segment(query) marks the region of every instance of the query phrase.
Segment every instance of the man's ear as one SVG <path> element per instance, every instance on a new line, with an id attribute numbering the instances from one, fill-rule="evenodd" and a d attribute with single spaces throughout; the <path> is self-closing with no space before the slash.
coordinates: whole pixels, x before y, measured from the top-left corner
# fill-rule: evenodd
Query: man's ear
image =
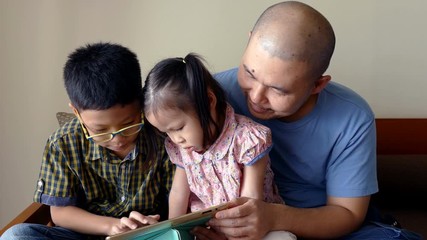
<path id="1" fill-rule="evenodd" d="M 321 92 L 327 85 L 331 79 L 331 76 L 329 75 L 324 75 L 317 79 L 315 82 L 314 88 L 312 90 L 312 94 L 317 94 Z"/>

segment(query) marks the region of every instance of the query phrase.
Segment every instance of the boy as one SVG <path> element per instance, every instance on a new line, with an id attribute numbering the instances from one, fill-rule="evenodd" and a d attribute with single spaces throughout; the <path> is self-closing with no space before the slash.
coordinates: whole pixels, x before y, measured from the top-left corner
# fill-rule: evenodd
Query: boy
<path id="1" fill-rule="evenodd" d="M 123 46 L 107 43 L 96 43 L 79 48 L 70 55 L 64 69 L 64 81 L 66 90 L 71 102 L 69 105 L 77 117 L 50 135 L 45 148 L 34 200 L 51 206 L 51 215 L 56 227 L 32 224 L 19 224 L 4 233 L 3 239 L 33 238 L 64 239 L 82 239 L 115 234 L 156 222 L 161 218 L 167 218 L 167 212 L 163 211 L 159 216 L 161 207 L 166 206 L 174 170 L 163 148 L 163 139 L 158 138 L 156 142 L 150 142 L 141 111 L 142 106 L 141 99 L 142 84 L 139 63 L 135 54 Z"/>

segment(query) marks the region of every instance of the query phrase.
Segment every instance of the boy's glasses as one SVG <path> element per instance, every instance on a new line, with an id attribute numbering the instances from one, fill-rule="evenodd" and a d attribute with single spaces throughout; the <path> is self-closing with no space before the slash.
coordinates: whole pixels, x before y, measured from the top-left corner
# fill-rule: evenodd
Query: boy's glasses
<path id="1" fill-rule="evenodd" d="M 119 134 L 126 137 L 134 135 L 140 132 L 144 123 L 139 123 L 120 129 L 120 130 L 108 133 L 94 134 L 96 135 L 89 136 L 88 132 L 77 110 L 76 112 L 86 138 L 86 139 L 94 141 L 96 143 L 102 143 L 107 142 L 111 140 L 117 135 Z"/>
<path id="2" fill-rule="evenodd" d="M 117 131 L 109 133 L 103 133 L 90 136 L 88 136 L 85 132 L 85 135 L 88 140 L 92 140 L 97 143 L 101 143 L 106 142 L 112 140 L 115 136 L 119 134 L 126 137 L 131 136 L 138 133 L 141 129 L 144 124 L 143 123 L 139 123 L 121 129 Z"/>

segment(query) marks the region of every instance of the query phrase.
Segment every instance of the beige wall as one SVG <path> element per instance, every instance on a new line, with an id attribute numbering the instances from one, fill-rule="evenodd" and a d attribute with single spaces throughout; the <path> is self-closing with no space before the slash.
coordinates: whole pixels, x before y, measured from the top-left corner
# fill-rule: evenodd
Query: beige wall
<path id="1" fill-rule="evenodd" d="M 98 41 L 107 41 L 120 43 L 130 48 L 138 54 L 144 75 L 160 59 L 173 56 L 182 56 L 191 51 L 199 53 L 207 59 L 213 72 L 237 65 L 246 42 L 249 30 L 260 13 L 268 6 L 277 1 L 219 0 L 214 1 L 184 0 L 179 1 L 167 0 L 159 1 L 137 0 L 72 0 L 0 0 L 0 132 L 2 136 L 0 141 L 0 228 L 31 202 L 38 173 L 44 144 L 48 136 L 57 126 L 54 114 L 59 111 L 68 111 L 68 99 L 63 88 L 61 71 L 67 55 L 77 47 L 86 43 Z M 368 100 L 378 117 L 426 117 L 427 62 L 426 57 L 427 31 L 425 30 L 427 2 L 422 0 L 405 1 L 391 0 L 365 0 L 353 1 L 323 0 L 319 1 L 306 1 L 326 15 L 336 30 L 337 44 L 335 55 L 328 73 L 332 75 L 334 80 L 353 88 Z"/>

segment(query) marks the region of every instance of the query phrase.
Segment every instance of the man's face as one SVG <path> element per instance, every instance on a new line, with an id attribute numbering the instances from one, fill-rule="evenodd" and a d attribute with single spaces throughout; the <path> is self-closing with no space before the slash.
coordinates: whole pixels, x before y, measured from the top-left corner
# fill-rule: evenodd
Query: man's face
<path id="1" fill-rule="evenodd" d="M 90 136 L 98 134 L 115 132 L 121 129 L 141 122 L 141 108 L 139 103 L 135 102 L 124 106 L 120 105 L 116 105 L 106 110 L 84 110 L 79 112 L 82 120 Z M 110 150 L 120 157 L 126 156 L 134 147 L 138 133 L 130 136 L 123 136 L 120 134 L 116 134 L 114 138 L 107 142 L 97 143 L 97 144 Z"/>
<path id="2" fill-rule="evenodd" d="M 299 119 L 305 115 L 305 105 L 312 94 L 314 86 L 314 80 L 308 78 L 308 67 L 304 62 L 296 61 L 285 61 L 277 57 L 273 57 L 258 44 L 253 43 L 248 45 L 238 71 L 238 81 L 241 88 L 245 95 L 249 110 L 254 117 L 261 119 L 281 119 L 290 121 Z"/>

